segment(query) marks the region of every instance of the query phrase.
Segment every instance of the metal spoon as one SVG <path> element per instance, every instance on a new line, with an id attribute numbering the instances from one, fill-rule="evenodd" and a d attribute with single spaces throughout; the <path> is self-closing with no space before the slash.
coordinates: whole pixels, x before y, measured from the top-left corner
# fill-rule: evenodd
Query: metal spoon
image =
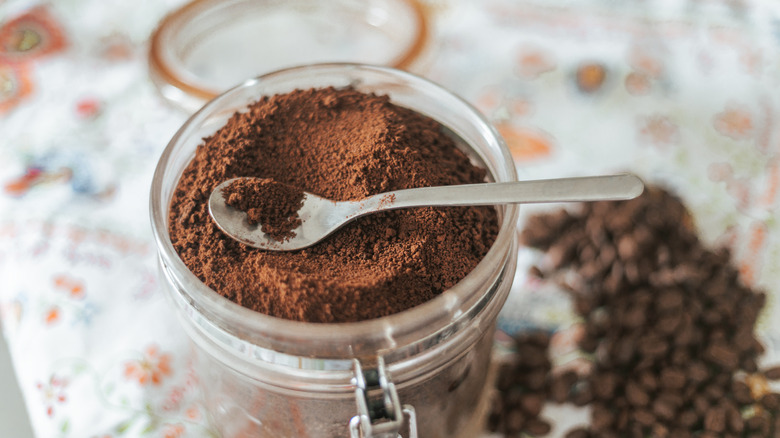
<path id="1" fill-rule="evenodd" d="M 302 249 L 315 244 L 347 223 L 361 216 L 387 210 L 415 207 L 489 205 L 515 203 L 542 203 L 632 199 L 640 195 L 644 188 L 642 181 L 632 174 L 611 175 L 497 183 L 489 183 L 419 188 L 383 193 L 355 201 L 337 202 L 304 192 L 302 206 L 297 212 L 302 224 L 292 230 L 295 236 L 282 240 L 276 240 L 265 234 L 259 224 L 253 225 L 248 222 L 246 213 L 226 205 L 222 190 L 239 178 L 224 181 L 214 189 L 209 198 L 209 208 L 210 214 L 220 229 L 234 239 L 250 246 L 268 250 L 286 251 Z"/>

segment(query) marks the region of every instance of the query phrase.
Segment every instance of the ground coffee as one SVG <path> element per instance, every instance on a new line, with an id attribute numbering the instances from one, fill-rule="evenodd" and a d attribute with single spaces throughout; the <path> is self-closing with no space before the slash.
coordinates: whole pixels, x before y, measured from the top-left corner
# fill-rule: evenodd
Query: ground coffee
<path id="1" fill-rule="evenodd" d="M 485 170 L 474 166 L 438 122 L 391 103 L 386 96 L 369 95 L 352 89 L 325 88 L 295 91 L 287 94 L 263 98 L 232 117 L 223 128 L 204 140 L 179 181 L 171 203 L 169 218 L 171 241 L 186 266 L 210 288 L 241 305 L 277 317 L 309 322 L 342 322 L 364 320 L 399 312 L 427 301 L 459 281 L 476 266 L 494 241 L 498 228 L 496 210 L 489 207 L 425 208 L 399 210 L 363 217 L 345 226 L 320 244 L 297 252 L 273 252 L 250 248 L 225 236 L 208 217 L 207 200 L 214 187 L 230 178 L 248 176 L 266 178 L 337 201 L 353 200 L 384 192 L 406 188 L 485 182 Z"/>
<path id="2" fill-rule="evenodd" d="M 273 239 L 284 240 L 295 236 L 294 229 L 303 223 L 297 213 L 302 205 L 304 194 L 300 189 L 266 178 L 254 178 L 250 179 L 237 179 L 222 190 L 223 196 L 227 205 L 247 213 L 248 223 L 253 224 L 259 224 L 263 232 Z"/>
<path id="3" fill-rule="evenodd" d="M 552 401 L 591 405 L 591 425 L 568 432 L 567 438 L 590 437 L 780 437 L 780 395 L 769 391 L 766 379 L 780 378 L 780 368 L 758 371 L 757 360 L 763 349 L 754 332 L 755 323 L 765 301 L 765 294 L 743 284 L 727 250 L 709 250 L 699 239 L 688 211 L 680 199 L 659 187 L 649 187 L 642 196 L 632 201 L 583 204 L 581 211 L 562 211 L 530 217 L 521 235 L 522 243 L 547 252 L 542 266 L 532 271 L 558 282 L 570 291 L 577 311 L 584 321 L 584 335 L 579 347 L 593 356 L 593 372 L 559 384 L 561 390 L 545 393 Z M 494 410 L 493 427 L 507 431 L 507 419 L 517 408 L 505 401 L 514 386 L 508 385 Z M 563 375 L 552 375 L 541 368 L 541 381 L 559 381 Z M 509 375 L 528 372 L 512 366 L 506 371 Z"/>

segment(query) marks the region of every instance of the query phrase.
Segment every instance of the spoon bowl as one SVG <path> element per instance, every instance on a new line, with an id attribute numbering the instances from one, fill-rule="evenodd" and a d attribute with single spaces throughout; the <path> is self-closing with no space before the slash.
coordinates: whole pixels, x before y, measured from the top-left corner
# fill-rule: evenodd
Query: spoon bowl
<path id="1" fill-rule="evenodd" d="M 212 192 L 209 198 L 209 212 L 218 227 L 230 237 L 249 246 L 265 250 L 288 251 L 304 249 L 317 243 L 350 221 L 365 215 L 399 208 L 489 205 L 516 203 L 542 203 L 614 200 L 628 200 L 638 196 L 645 190 L 642 181 L 633 174 L 610 175 L 496 183 L 488 183 L 418 188 L 388 192 L 353 201 L 335 201 L 305 192 L 297 213 L 297 225 L 281 238 L 264 232 L 262 224 L 251 223 L 246 212 L 229 206 L 225 198 L 224 190 L 236 181 L 248 178 L 234 178 L 219 184 Z"/>

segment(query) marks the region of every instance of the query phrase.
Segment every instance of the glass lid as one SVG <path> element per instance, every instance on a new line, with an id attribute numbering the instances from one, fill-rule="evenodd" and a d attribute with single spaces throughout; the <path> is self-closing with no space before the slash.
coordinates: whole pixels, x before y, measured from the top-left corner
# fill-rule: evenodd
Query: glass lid
<path id="1" fill-rule="evenodd" d="M 247 79 L 287 67 L 323 62 L 349 62 L 380 65 L 409 69 L 419 56 L 427 40 L 427 20 L 425 12 L 417 0 L 285 0 L 195 0 L 174 11 L 164 18 L 152 36 L 150 50 L 150 72 L 154 82 L 164 97 L 189 111 L 194 111 L 215 96 Z"/>

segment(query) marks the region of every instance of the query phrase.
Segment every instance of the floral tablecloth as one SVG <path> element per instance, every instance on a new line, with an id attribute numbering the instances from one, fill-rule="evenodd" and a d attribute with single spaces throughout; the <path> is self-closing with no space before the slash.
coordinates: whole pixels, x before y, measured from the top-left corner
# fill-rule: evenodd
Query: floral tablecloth
<path id="1" fill-rule="evenodd" d="M 148 190 L 158 155 L 188 114 L 165 103 L 149 80 L 146 58 L 149 35 L 162 16 L 181 2 L 177 0 L 67 0 L 63 1 L 7 0 L 0 2 L 0 317 L 33 427 L 38 437 L 209 436 L 196 396 L 197 377 L 191 370 L 191 350 L 161 296 L 148 217 Z M 771 293 L 759 329 L 767 347 L 766 363 L 780 362 L 780 224 L 775 215 L 780 198 L 780 8 L 771 2 L 739 0 L 625 1 L 442 0 L 425 3 L 434 20 L 433 38 L 420 73 L 459 93 L 487 115 L 506 139 L 523 178 L 581 175 L 629 169 L 651 182 L 671 186 L 689 204 L 707 243 L 732 247 L 745 281 Z M 505 333 L 536 326 L 553 331 L 553 352 L 559 362 L 574 354 L 576 320 L 563 293 L 524 274 L 535 254 L 523 250 L 514 289 L 500 320 Z M 569 407 L 552 407 L 543 414 L 558 423 L 551 436 L 560 436 L 567 425 L 588 418 Z"/>

